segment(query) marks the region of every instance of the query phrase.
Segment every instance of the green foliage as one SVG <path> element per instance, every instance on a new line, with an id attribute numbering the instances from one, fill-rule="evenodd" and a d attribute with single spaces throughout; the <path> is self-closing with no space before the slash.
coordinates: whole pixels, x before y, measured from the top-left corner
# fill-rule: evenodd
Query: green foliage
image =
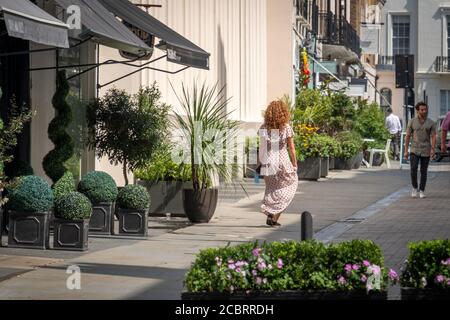
<path id="1" fill-rule="evenodd" d="M 375 139 L 377 143 L 382 143 L 384 148 L 387 140 L 390 136 L 389 131 L 385 127 L 385 116 L 377 103 L 368 104 L 365 100 L 359 103 L 359 107 L 357 111 L 356 118 L 354 125 L 354 130 L 359 133 L 362 137 Z"/>
<path id="2" fill-rule="evenodd" d="M 312 241 L 291 241 L 282 243 L 276 242 L 268 244 L 248 243 L 233 247 L 217 248 L 212 248 L 200 251 L 185 278 L 185 284 L 189 292 L 220 292 L 224 293 L 262 291 L 315 290 L 342 291 L 347 290 L 370 290 L 364 277 L 369 278 L 376 270 L 380 270 L 380 286 L 371 289 L 386 291 L 390 278 L 395 283 L 396 277 L 392 272 L 389 278 L 384 267 L 383 258 L 380 248 L 370 241 L 356 240 L 335 245 L 326 246 L 320 242 Z"/>
<path id="3" fill-rule="evenodd" d="M 150 207 L 150 196 L 146 188 L 138 185 L 128 185 L 120 190 L 117 199 L 117 204 L 120 208 L 127 209 L 136 209 L 141 210 L 146 209 Z"/>
<path id="4" fill-rule="evenodd" d="M 340 148 L 339 153 L 336 157 L 344 159 L 349 159 L 356 155 L 361 151 L 362 151 L 363 141 L 361 137 L 358 133 L 354 132 L 342 132 L 337 135 L 336 139 L 340 142 Z"/>
<path id="5" fill-rule="evenodd" d="M 170 151 L 166 150 L 158 150 L 148 162 L 145 166 L 141 168 L 137 168 L 134 172 L 134 176 L 138 179 L 154 182 L 163 181 L 189 181 L 190 179 L 189 167 L 186 166 L 184 171 L 180 171 L 180 166 L 173 161 L 171 155 Z"/>
<path id="6" fill-rule="evenodd" d="M 110 203 L 115 201 L 117 197 L 118 191 L 117 186 L 115 182 L 111 176 L 104 172 L 97 171 L 93 171 L 88 173 L 83 177 L 78 185 L 78 191 L 88 197 L 92 203 Z"/>
<path id="7" fill-rule="evenodd" d="M 296 103 L 292 118 L 294 126 L 302 124 L 317 127 L 324 127 L 328 122 L 331 115 L 332 107 L 332 102 L 329 96 L 323 94 L 320 90 L 310 89 L 304 89 L 299 92 L 296 99 Z"/>
<path id="8" fill-rule="evenodd" d="M 34 175 L 34 171 L 30 165 L 27 162 L 19 160 L 13 160 L 13 161 L 6 164 L 5 169 L 5 174 L 9 179 L 13 179 L 18 177 Z"/>
<path id="9" fill-rule="evenodd" d="M 71 172 L 67 171 L 60 180 L 57 181 L 52 187 L 55 200 L 57 200 L 69 193 L 76 191 L 75 181 L 73 176 Z"/>
<path id="10" fill-rule="evenodd" d="M 128 185 L 127 169 L 132 171 L 137 168 L 145 166 L 148 161 L 167 139 L 169 123 L 168 114 L 170 107 L 160 102 L 161 94 L 155 82 L 151 87 L 141 88 L 137 94 L 131 95 L 124 90 L 110 89 L 103 98 L 88 106 L 87 114 L 88 132 L 88 145 L 96 151 L 99 157 L 107 156 L 111 163 L 115 165 L 122 164 L 125 181 Z"/>
<path id="11" fill-rule="evenodd" d="M 82 194 L 78 192 L 72 192 L 65 194 L 55 201 L 55 217 L 62 219 L 69 220 L 80 220 L 89 219 L 92 214 L 92 205 L 90 201 L 87 197 Z"/>
<path id="12" fill-rule="evenodd" d="M 306 153 L 306 157 L 317 157 L 324 158 L 333 157 L 340 153 L 340 146 L 336 139 L 325 134 L 316 134 L 312 136 L 312 137 L 309 143 L 309 147 Z"/>
<path id="13" fill-rule="evenodd" d="M 341 92 L 330 92 L 330 97 L 332 109 L 330 117 L 324 129 L 329 135 L 333 136 L 342 131 L 349 131 L 353 129 L 353 125 L 356 115 L 356 109 L 352 98 L 348 96 Z"/>
<path id="14" fill-rule="evenodd" d="M 52 104 L 56 111 L 56 115 L 49 125 L 48 130 L 48 138 L 54 143 L 55 148 L 44 157 L 43 163 L 43 167 L 48 177 L 50 177 L 55 184 L 60 179 L 61 179 L 66 171 L 68 171 L 64 164 L 74 155 L 74 143 L 70 135 L 66 131 L 72 120 L 72 114 L 71 109 L 66 100 L 69 93 L 69 85 L 67 81 L 65 71 L 60 71 L 57 76 L 57 84 L 56 91 L 53 97 Z"/>
<path id="15" fill-rule="evenodd" d="M 186 117 L 177 113 L 175 114 L 178 127 L 182 130 L 182 135 L 180 144 L 183 161 L 180 167 L 180 171 L 184 171 L 190 167 L 191 179 L 195 190 L 210 188 L 212 184 L 212 175 L 217 174 L 227 182 L 232 181 L 235 166 L 228 163 L 227 159 L 229 150 L 225 147 L 221 150 L 222 153 L 216 154 L 217 149 L 213 147 L 216 143 L 221 142 L 230 144 L 236 137 L 238 126 L 238 121 L 227 120 L 232 111 L 228 110 L 229 99 L 225 97 L 225 87 L 218 89 L 217 83 L 214 87 L 208 87 L 204 83 L 200 89 L 195 83 L 192 91 L 189 91 L 183 83 L 182 90 L 182 96 L 177 95 L 173 87 L 172 87 L 180 103 Z"/>
<path id="16" fill-rule="evenodd" d="M 439 240 L 425 241 L 409 244 L 409 256 L 405 264 L 401 277 L 401 284 L 403 287 L 422 288 L 436 288 L 450 290 L 450 240 Z"/>
<path id="17" fill-rule="evenodd" d="M 47 212 L 52 208 L 54 199 L 52 191 L 48 183 L 40 177 L 34 176 L 27 176 L 20 178 L 17 184 L 9 193 L 9 201 L 8 205 L 9 209 L 16 211 L 35 212 Z"/>

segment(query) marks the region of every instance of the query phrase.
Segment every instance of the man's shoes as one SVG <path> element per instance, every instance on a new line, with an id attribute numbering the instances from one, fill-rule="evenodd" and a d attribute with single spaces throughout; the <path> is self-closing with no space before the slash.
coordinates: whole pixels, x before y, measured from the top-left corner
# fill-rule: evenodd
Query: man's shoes
<path id="1" fill-rule="evenodd" d="M 420 198 L 422 199 L 426 198 L 426 196 L 424 192 L 425 191 L 420 191 Z"/>
<path id="2" fill-rule="evenodd" d="M 418 194 L 418 190 L 416 189 L 412 189 L 411 196 L 413 198 L 417 198 Z"/>

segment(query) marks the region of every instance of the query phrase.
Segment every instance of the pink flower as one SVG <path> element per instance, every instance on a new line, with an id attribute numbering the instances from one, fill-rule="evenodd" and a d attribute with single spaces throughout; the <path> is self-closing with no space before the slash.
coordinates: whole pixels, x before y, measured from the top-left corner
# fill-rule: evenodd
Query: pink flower
<path id="1" fill-rule="evenodd" d="M 398 275 L 396 271 L 392 269 L 391 268 L 388 274 L 389 277 L 392 281 L 397 280 L 399 279 Z"/>
<path id="2" fill-rule="evenodd" d="M 258 269 L 258 270 L 262 271 L 263 270 L 267 268 L 265 267 L 267 267 L 265 262 L 260 262 L 257 267 Z"/>
<path id="3" fill-rule="evenodd" d="M 353 270 L 359 270 L 360 268 L 361 267 L 357 264 L 354 264 L 352 267 Z"/>
<path id="4" fill-rule="evenodd" d="M 351 272 L 352 268 L 352 265 L 350 264 L 346 264 L 344 268 L 346 272 Z"/>
<path id="5" fill-rule="evenodd" d="M 253 256 L 258 257 L 259 257 L 260 253 L 262 250 L 263 249 L 258 248 L 254 248 L 252 252 Z"/>
<path id="6" fill-rule="evenodd" d="M 256 270 L 252 270 L 252 274 L 255 278 L 257 275 L 257 271 Z"/>
<path id="7" fill-rule="evenodd" d="M 339 284 L 344 285 L 347 283 L 347 282 L 345 278 L 341 276 L 340 278 L 339 276 L 338 282 Z"/>
<path id="8" fill-rule="evenodd" d="M 257 277 L 256 279 L 256 283 L 257 285 L 261 285 L 262 283 L 262 278 L 261 277 Z"/>
<path id="9" fill-rule="evenodd" d="M 374 276 L 380 275 L 381 271 L 381 268 L 380 267 L 376 265 L 373 265 L 369 267 L 367 271 L 368 271 L 369 275 L 370 274 L 376 275 Z"/>
<path id="10" fill-rule="evenodd" d="M 435 280 L 437 283 L 441 283 L 445 281 L 445 277 L 443 275 L 440 275 L 436 276 Z"/>
<path id="11" fill-rule="evenodd" d="M 236 265 L 232 263 L 233 264 L 229 264 L 228 267 L 228 269 L 234 270 L 236 267 Z"/>
<path id="12" fill-rule="evenodd" d="M 278 269 L 282 269 L 284 265 L 283 260 L 282 259 L 278 259 L 277 263 L 277 267 Z"/>
<path id="13" fill-rule="evenodd" d="M 368 278 L 364 275 L 362 275 L 360 280 L 362 281 L 360 282 L 366 283 L 367 279 Z"/>
<path id="14" fill-rule="evenodd" d="M 444 261 L 445 260 L 441 261 L 441 264 L 445 265 L 449 265 L 450 267 L 450 258 L 448 258 L 448 259 Z"/>
<path id="15" fill-rule="evenodd" d="M 369 267 L 370 266 L 370 262 L 366 260 L 365 261 L 364 259 L 363 264 L 365 267 Z"/>
<path id="16" fill-rule="evenodd" d="M 241 269 L 238 267 L 234 270 L 238 273 L 241 273 Z"/>

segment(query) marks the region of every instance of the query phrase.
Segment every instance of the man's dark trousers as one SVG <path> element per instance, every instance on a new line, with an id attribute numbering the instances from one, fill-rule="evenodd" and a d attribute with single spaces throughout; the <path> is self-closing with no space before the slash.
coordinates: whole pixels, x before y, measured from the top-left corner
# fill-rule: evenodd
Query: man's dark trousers
<path id="1" fill-rule="evenodd" d="M 418 189 L 417 175 L 418 171 L 419 163 L 420 161 L 420 169 L 421 173 L 420 184 L 420 191 L 425 191 L 427 180 L 427 173 L 430 160 L 430 157 L 425 157 L 419 156 L 413 153 L 411 153 L 411 173 L 412 185 L 414 189 Z"/>

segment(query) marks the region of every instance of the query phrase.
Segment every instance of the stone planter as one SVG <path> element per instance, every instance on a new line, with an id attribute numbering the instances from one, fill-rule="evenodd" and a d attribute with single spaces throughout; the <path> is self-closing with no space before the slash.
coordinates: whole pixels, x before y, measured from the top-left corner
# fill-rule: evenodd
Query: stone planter
<path id="1" fill-rule="evenodd" d="M 329 160 L 329 170 L 334 170 L 335 168 L 335 158 L 333 157 L 332 156 Z"/>
<path id="2" fill-rule="evenodd" d="M 53 223 L 54 227 L 54 234 L 53 249 L 57 250 L 80 251 L 84 251 L 88 250 L 88 241 L 89 223 L 89 219 L 81 220 L 67 220 L 55 218 Z"/>
<path id="3" fill-rule="evenodd" d="M 450 300 L 450 289 L 446 290 L 440 289 L 425 289 L 409 288 L 401 287 L 401 299 L 404 300 Z"/>
<path id="4" fill-rule="evenodd" d="M 3 230 L 3 209 L 4 208 L 0 207 L 0 247 L 2 247 L 2 242 L 3 244 L 2 240 Z"/>
<path id="5" fill-rule="evenodd" d="M 329 174 L 329 169 L 330 159 L 328 158 L 322 158 L 321 161 L 321 176 L 322 178 L 326 178 Z"/>
<path id="6" fill-rule="evenodd" d="M 92 210 L 93 208 L 92 215 L 90 220 L 89 229 L 89 233 L 95 235 L 112 235 L 114 232 L 114 224 L 113 207 L 113 203 L 97 203 L 92 205 Z"/>
<path id="7" fill-rule="evenodd" d="M 335 161 L 335 169 L 338 170 L 352 170 L 354 162 L 354 159 L 352 158 L 348 159 L 336 158 Z"/>
<path id="8" fill-rule="evenodd" d="M 43 212 L 35 213 L 25 212 L 9 211 L 9 222 L 8 243 L 8 247 L 14 248 L 45 249 L 49 248 L 49 212 Z"/>
<path id="9" fill-rule="evenodd" d="M 249 293 L 241 292 L 237 292 L 232 294 L 222 293 L 192 293 L 186 292 L 182 293 L 181 298 L 183 300 L 387 300 L 387 292 L 372 292 L 368 294 L 364 291 L 353 291 L 333 292 L 321 290 L 312 290 L 308 291 L 295 291 L 273 292 L 253 292 Z"/>
<path id="10" fill-rule="evenodd" d="M 141 210 L 135 209 L 126 209 L 118 208 L 117 213 L 119 221 L 119 235 L 124 236 L 137 236 L 148 237 L 148 209 Z"/>
<path id="11" fill-rule="evenodd" d="M 218 189 L 207 189 L 201 190 L 187 189 L 183 189 L 183 203 L 186 214 L 190 221 L 194 223 L 208 223 L 214 215 L 217 206 L 218 198 Z"/>
<path id="12" fill-rule="evenodd" d="M 304 161 L 298 162 L 298 174 L 299 180 L 311 180 L 316 181 L 320 179 L 321 175 L 321 159 L 319 158 L 308 158 Z"/>
<path id="13" fill-rule="evenodd" d="M 162 181 L 158 182 L 146 181 L 139 180 L 138 184 L 145 187 L 149 193 L 151 200 L 151 204 L 149 210 L 149 215 L 154 215 L 170 213 L 174 215 L 181 215 L 185 216 L 185 212 L 183 206 L 183 189 L 184 183 L 177 181 Z"/>
<path id="14" fill-rule="evenodd" d="M 360 169 L 362 161 L 364 158 L 364 154 L 365 153 L 361 152 L 359 154 L 353 157 L 354 163 L 353 162 L 353 167 L 351 168 L 356 169 Z"/>

